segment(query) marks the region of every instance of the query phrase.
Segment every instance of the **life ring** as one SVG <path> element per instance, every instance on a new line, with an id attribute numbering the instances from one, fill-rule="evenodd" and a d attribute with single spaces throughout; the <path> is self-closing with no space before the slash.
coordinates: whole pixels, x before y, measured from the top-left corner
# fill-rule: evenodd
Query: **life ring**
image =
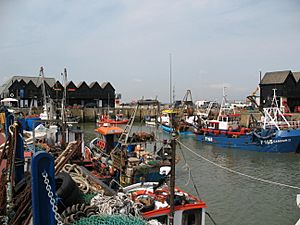
<path id="1" fill-rule="evenodd" d="M 144 195 L 148 195 L 154 197 L 155 197 L 155 194 L 153 192 L 145 190 L 139 190 L 132 192 L 131 195 L 134 201 L 138 196 Z"/>
<path id="2" fill-rule="evenodd" d="M 155 190 L 155 198 L 159 201 L 164 202 L 166 201 L 168 196 L 169 196 L 169 192 L 166 190 L 159 189 Z"/>
<path id="3" fill-rule="evenodd" d="M 97 146 L 102 150 L 106 149 L 105 148 L 105 142 L 104 141 L 100 139 L 99 141 L 98 139 Z"/>
<path id="4" fill-rule="evenodd" d="M 14 93 L 10 93 L 10 97 L 14 97 Z"/>

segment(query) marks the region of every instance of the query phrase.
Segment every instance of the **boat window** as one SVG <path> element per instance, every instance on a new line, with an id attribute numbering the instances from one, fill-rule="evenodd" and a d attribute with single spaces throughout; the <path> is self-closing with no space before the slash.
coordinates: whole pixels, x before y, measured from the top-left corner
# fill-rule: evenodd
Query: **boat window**
<path id="1" fill-rule="evenodd" d="M 195 209 L 193 210 L 187 210 L 183 212 L 182 223 L 184 225 L 201 225 L 201 209 Z"/>
<path id="2" fill-rule="evenodd" d="M 168 222 L 168 216 L 166 215 L 160 215 L 162 216 L 153 217 L 148 220 L 152 220 L 152 219 L 156 220 L 161 223 L 163 224 L 167 224 Z"/>

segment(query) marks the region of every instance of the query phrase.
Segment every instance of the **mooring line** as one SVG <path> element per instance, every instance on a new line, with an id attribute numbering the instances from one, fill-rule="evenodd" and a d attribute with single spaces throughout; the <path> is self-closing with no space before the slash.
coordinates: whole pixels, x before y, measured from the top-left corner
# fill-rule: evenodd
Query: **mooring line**
<path id="1" fill-rule="evenodd" d="M 177 139 L 177 141 L 180 145 L 184 147 L 188 150 L 195 155 L 208 162 L 212 164 L 229 172 L 243 176 L 254 180 L 260 181 L 266 183 L 272 184 L 289 188 L 296 189 L 300 190 L 300 187 L 289 185 L 277 182 L 264 179 L 255 177 L 250 175 L 245 174 L 231 169 L 218 164 L 212 161 L 197 153 L 181 142 Z"/>

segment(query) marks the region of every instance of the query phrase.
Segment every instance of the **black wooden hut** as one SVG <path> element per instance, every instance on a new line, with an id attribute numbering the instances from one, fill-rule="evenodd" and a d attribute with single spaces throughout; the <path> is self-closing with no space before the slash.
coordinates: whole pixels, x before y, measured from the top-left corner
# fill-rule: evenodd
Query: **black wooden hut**
<path id="1" fill-rule="evenodd" d="M 285 70 L 283 71 L 266 72 L 264 76 L 260 83 L 260 102 L 261 106 L 266 107 L 270 105 L 273 97 L 273 90 L 276 89 L 276 93 L 279 106 L 285 109 L 289 109 L 292 113 L 300 104 L 300 91 L 299 78 L 300 74 L 291 72 L 290 70 Z"/>

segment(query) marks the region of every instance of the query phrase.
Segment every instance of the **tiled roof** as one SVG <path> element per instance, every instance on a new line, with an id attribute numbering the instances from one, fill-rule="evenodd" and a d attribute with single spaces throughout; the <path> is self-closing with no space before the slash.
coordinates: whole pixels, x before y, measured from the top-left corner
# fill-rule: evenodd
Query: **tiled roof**
<path id="1" fill-rule="evenodd" d="M 300 71 L 298 72 L 293 72 L 294 77 L 297 83 L 300 79 Z"/>
<path id="2" fill-rule="evenodd" d="M 110 82 L 103 82 L 100 86 L 104 89 L 108 84 Z"/>
<path id="3" fill-rule="evenodd" d="M 42 81 L 41 77 L 37 76 L 13 76 L 2 85 L 0 89 L 0 94 L 4 92 L 8 92 L 8 89 L 11 84 L 15 81 L 19 81 L 23 80 L 26 84 L 31 80 L 37 87 L 40 86 L 40 85 Z M 51 88 L 55 83 L 56 82 L 55 78 L 44 77 L 45 81 Z"/>
<path id="4" fill-rule="evenodd" d="M 264 77 L 263 78 L 260 83 L 261 84 L 280 84 L 284 83 L 284 82 L 288 76 L 291 72 L 290 70 L 284 70 L 286 71 L 281 71 L 269 72 L 265 73 Z"/>

